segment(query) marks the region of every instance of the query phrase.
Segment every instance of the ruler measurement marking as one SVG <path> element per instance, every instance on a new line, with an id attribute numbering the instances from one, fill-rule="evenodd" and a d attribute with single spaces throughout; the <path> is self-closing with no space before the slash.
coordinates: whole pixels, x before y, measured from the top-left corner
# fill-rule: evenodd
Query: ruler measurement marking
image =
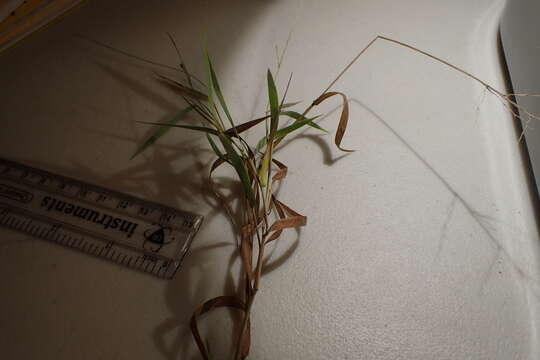
<path id="1" fill-rule="evenodd" d="M 146 260 L 146 262 L 145 269 L 143 270 L 148 271 L 148 266 L 149 266 L 151 262 L 148 260 Z"/>
<path id="2" fill-rule="evenodd" d="M 45 235 L 47 234 L 47 230 L 45 228 L 41 227 L 40 230 L 39 234 L 38 236 L 43 238 L 44 237 L 44 233 Z"/>
<path id="3" fill-rule="evenodd" d="M 32 222 L 31 218 L 30 220 L 29 218 L 28 220 L 24 226 L 23 231 L 28 231 L 28 229 L 30 225 Z"/>
<path id="4" fill-rule="evenodd" d="M 22 215 L 30 216 L 35 218 L 41 221 L 48 223 L 52 221 L 59 224 L 62 227 L 74 232 L 81 233 L 90 237 L 96 238 L 107 243 L 114 243 L 114 246 L 124 247 L 130 249 L 135 249 L 136 251 L 140 251 L 140 249 L 136 247 L 117 240 L 112 239 L 99 233 L 94 232 L 90 230 L 80 228 L 69 223 L 61 221 L 45 216 L 34 214 L 29 213 L 25 210 L 18 208 L 12 208 L 12 211 L 16 213 L 22 213 Z M 35 223 L 29 231 L 31 234 L 35 235 L 36 226 Z M 159 254 L 154 255 L 159 258 L 167 259 L 167 258 Z"/>
<path id="5" fill-rule="evenodd" d="M 59 191 L 53 187 L 41 185 L 25 180 L 25 178 L 20 178 L 10 177 L 12 182 L 20 182 L 27 186 L 36 188 L 40 190 L 71 199 L 72 200 L 84 203 L 92 207 L 110 211 L 116 214 L 126 215 L 125 209 L 131 205 L 136 205 L 140 207 L 146 207 L 162 213 L 155 219 L 160 222 L 170 217 L 170 221 L 177 217 L 176 214 L 190 218 L 190 222 L 194 219 L 193 215 L 182 212 L 175 209 L 156 204 L 148 205 L 144 201 L 108 190 L 104 191 L 98 188 L 91 191 L 99 192 L 103 192 L 111 198 L 119 201 L 116 206 L 106 206 L 100 202 L 92 201 L 84 197 L 79 196 L 80 190 L 73 194 L 66 193 L 65 191 Z M 167 222 L 166 225 L 176 230 L 183 232 L 189 232 L 193 230 L 193 226 L 185 226 L 183 221 L 177 225 Z M 76 181 L 71 180 L 69 185 L 79 187 L 79 189 L 84 188 L 86 194 L 89 190 L 95 186 Z M 138 212 L 127 214 L 131 217 L 139 220 L 146 221 L 147 219 Z M 130 205 L 124 206 L 120 206 L 120 202 L 126 202 Z M 61 175 L 55 175 L 51 174 L 47 176 L 53 177 Z M 127 197 L 127 200 L 121 200 Z M 39 172 L 43 171 L 36 169 Z"/>
<path id="6" fill-rule="evenodd" d="M 185 251 L 190 245 L 202 221 L 202 217 L 189 213 L 72 179 L 23 165 L 0 158 L 0 183 L 5 182 L 7 189 L 11 189 L 11 185 L 20 192 L 10 197 L 11 193 L 2 193 L 0 200 L 0 225 L 4 225 L 31 235 L 113 261 L 124 266 L 132 267 L 157 275 L 174 274 L 179 267 Z M 126 238 L 115 232 L 101 234 L 108 229 L 118 228 Z M 160 252 L 161 248 L 172 241 L 174 245 Z M 77 215 L 70 217 L 73 207 L 77 207 Z M 90 217 L 83 215 L 82 210 L 91 212 Z M 4 206 L 5 198 L 9 205 Z"/>
<path id="7" fill-rule="evenodd" d="M 12 227 L 13 219 L 13 217 L 12 216 L 8 216 L 8 226 Z"/>
<path id="8" fill-rule="evenodd" d="M 21 220 L 14 218 L 14 224 L 13 226 L 18 229 L 19 227 L 20 222 L 21 224 Z"/>

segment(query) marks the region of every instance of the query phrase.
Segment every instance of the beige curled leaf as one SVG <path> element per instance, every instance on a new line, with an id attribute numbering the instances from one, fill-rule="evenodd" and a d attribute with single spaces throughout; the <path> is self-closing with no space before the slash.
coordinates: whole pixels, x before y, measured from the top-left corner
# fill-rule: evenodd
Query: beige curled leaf
<path id="1" fill-rule="evenodd" d="M 285 219 L 286 215 L 284 211 L 281 206 L 281 203 L 275 199 L 274 195 L 272 198 L 272 203 L 274 206 L 278 214 L 279 219 Z M 272 232 L 268 238 L 265 241 L 266 244 L 271 242 L 279 238 L 284 230 L 277 230 L 279 231 Z"/>
<path id="2" fill-rule="evenodd" d="M 223 307 L 235 308 L 240 310 L 245 311 L 245 303 L 236 296 L 219 296 L 205 302 L 194 311 L 190 321 L 190 326 L 194 339 L 204 360 L 209 360 L 209 356 L 207 348 L 204 341 L 202 339 L 198 328 L 197 321 L 200 316 L 216 308 Z M 249 339 L 245 341 L 249 345 L 250 341 L 249 340 L 250 335 L 249 331 L 250 327 L 248 324 L 246 337 Z M 249 353 L 249 348 L 247 350 Z"/>
<path id="3" fill-rule="evenodd" d="M 272 180 L 275 181 L 281 180 L 286 177 L 288 169 L 286 165 L 275 159 L 272 159 L 272 162 L 277 166 L 279 170 L 273 175 Z"/>
<path id="4" fill-rule="evenodd" d="M 282 219 L 276 220 L 268 230 L 268 232 L 278 231 L 281 230 L 289 228 L 295 228 L 300 227 L 306 225 L 307 221 L 307 217 L 305 216 L 292 216 L 285 219 Z"/>
<path id="5" fill-rule="evenodd" d="M 303 216 L 297 212 L 293 210 L 289 207 L 283 203 L 276 199 L 276 203 L 279 204 L 284 211 L 290 216 Z"/>
<path id="6" fill-rule="evenodd" d="M 343 98 L 343 103 L 342 110 L 338 127 L 336 131 L 335 139 L 335 143 L 338 148 L 342 151 L 347 152 L 352 152 L 355 150 L 348 150 L 341 147 L 341 142 L 346 130 L 349 116 L 349 111 L 348 100 L 345 94 L 338 92 L 327 92 L 323 94 L 313 102 L 313 105 L 318 105 L 327 99 L 335 95 L 339 95 Z"/>

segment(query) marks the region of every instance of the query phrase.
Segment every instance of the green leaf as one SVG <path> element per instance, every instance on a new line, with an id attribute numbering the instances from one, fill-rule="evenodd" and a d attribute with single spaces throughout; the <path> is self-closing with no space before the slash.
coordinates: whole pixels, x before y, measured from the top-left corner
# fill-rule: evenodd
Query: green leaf
<path id="1" fill-rule="evenodd" d="M 297 121 L 292 124 L 288 126 L 278 130 L 275 135 L 274 140 L 276 141 L 281 139 L 287 135 L 305 125 L 310 126 L 315 123 L 311 122 L 320 116 L 318 116 L 311 118 L 306 118 L 303 120 Z M 259 152 L 267 143 L 267 137 L 263 137 L 258 143 L 256 147 L 256 152 Z"/>
<path id="2" fill-rule="evenodd" d="M 211 128 L 199 126 L 185 125 L 171 124 L 165 123 L 145 122 L 143 122 L 139 121 L 138 123 L 154 125 L 157 125 L 167 127 L 185 128 L 186 129 L 204 132 L 208 134 L 216 135 L 220 134 L 216 130 Z"/>
<path id="3" fill-rule="evenodd" d="M 294 111 L 284 111 L 286 112 L 281 112 L 281 114 L 292 118 L 298 121 L 305 118 L 299 113 Z M 313 122 L 308 122 L 307 125 L 324 132 L 326 133 L 330 133 L 328 131 L 321 127 L 317 124 Z M 316 118 L 316 117 L 312 118 L 310 119 L 313 120 Z"/>
<path id="4" fill-rule="evenodd" d="M 256 146 L 255 151 L 256 153 L 260 152 L 262 148 L 266 146 L 267 142 L 267 137 L 264 137 L 260 139 Z"/>
<path id="5" fill-rule="evenodd" d="M 235 126 L 231 115 L 229 111 L 222 93 L 219 84 L 217 77 L 213 68 L 212 63 L 210 57 L 208 53 L 206 53 L 206 58 L 208 70 L 211 78 L 213 87 L 220 104 L 224 111 L 232 127 L 234 127 Z"/>
<path id="6" fill-rule="evenodd" d="M 215 154 L 220 158 L 224 158 L 223 154 L 222 153 L 217 146 L 210 135 L 207 133 L 206 135 L 207 139 L 211 146 Z"/>
<path id="7" fill-rule="evenodd" d="M 303 101 L 296 101 L 298 102 L 285 103 L 281 105 L 281 109 L 289 108 L 299 104 Z"/>
<path id="8" fill-rule="evenodd" d="M 267 75 L 268 91 L 270 111 L 271 115 L 270 132 L 270 138 L 273 138 L 278 127 L 279 113 L 279 101 L 275 84 L 273 77 L 269 69 L 268 68 Z"/>
<path id="9" fill-rule="evenodd" d="M 235 169 L 240 179 L 246 196 L 249 200 L 252 205 L 255 205 L 256 200 L 252 190 L 250 178 L 246 167 L 241 157 L 239 156 L 230 140 L 227 136 L 223 134 L 219 134 L 219 138 L 228 156 L 232 165 Z"/>
<path id="10" fill-rule="evenodd" d="M 276 140 L 284 137 L 290 133 L 296 130 L 305 125 L 310 125 L 311 122 L 319 116 L 318 116 L 311 118 L 307 118 L 303 120 L 297 121 L 292 124 L 288 126 L 278 130 L 276 133 Z"/>
<path id="11" fill-rule="evenodd" d="M 224 127 L 220 117 L 217 110 L 213 96 L 214 87 L 213 83 L 213 78 L 212 74 L 211 65 L 207 60 L 205 63 L 205 67 L 207 75 L 207 79 L 208 85 L 207 84 L 208 92 L 208 104 L 214 121 L 221 131 L 223 131 Z M 206 55 L 207 59 L 210 59 L 206 51 L 207 57 Z"/>
<path id="12" fill-rule="evenodd" d="M 159 129 L 142 144 L 141 144 L 131 158 L 132 159 L 134 158 L 153 144 L 161 137 L 167 133 L 170 129 L 170 126 L 175 124 L 189 113 L 192 109 L 194 108 L 190 106 L 182 110 L 175 116 L 166 123 L 161 125 Z"/>

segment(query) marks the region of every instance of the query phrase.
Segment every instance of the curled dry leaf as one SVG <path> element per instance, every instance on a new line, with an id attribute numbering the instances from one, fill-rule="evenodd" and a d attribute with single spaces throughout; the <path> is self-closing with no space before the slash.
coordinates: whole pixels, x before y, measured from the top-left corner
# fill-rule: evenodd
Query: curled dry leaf
<path id="1" fill-rule="evenodd" d="M 209 360 L 209 355 L 205 343 L 202 339 L 199 331 L 197 321 L 200 316 L 217 308 L 224 307 L 234 308 L 245 312 L 245 305 L 242 300 L 235 296 L 219 296 L 205 302 L 194 311 L 190 321 L 190 327 L 194 338 L 201 354 L 204 360 Z M 245 341 L 248 347 L 243 350 L 246 354 L 249 353 L 249 327 L 248 328 L 248 332 L 245 336 L 248 340 Z"/>
<path id="2" fill-rule="evenodd" d="M 285 178 L 287 174 L 288 168 L 286 165 L 279 161 L 274 158 L 273 157 L 272 161 L 275 165 L 276 164 L 279 170 L 273 175 L 272 179 L 273 181 L 277 181 L 281 180 Z"/>
<path id="3" fill-rule="evenodd" d="M 278 214 L 279 219 L 285 219 L 286 215 L 282 207 L 280 202 L 276 200 L 276 199 L 273 195 L 272 200 L 272 204 L 276 210 Z M 277 230 L 269 235 L 265 242 L 267 244 L 279 238 L 284 230 Z"/>
<path id="4" fill-rule="evenodd" d="M 352 152 L 355 150 L 348 150 L 341 147 L 341 142 L 347 127 L 349 115 L 349 111 L 348 100 L 345 94 L 338 92 L 326 92 L 318 97 L 313 103 L 314 106 L 318 105 L 327 99 L 335 95 L 340 95 L 343 100 L 342 110 L 338 127 L 336 131 L 335 139 L 335 143 L 338 148 L 342 151 L 347 152 Z"/>
<path id="5" fill-rule="evenodd" d="M 307 222 L 307 217 L 305 216 L 293 216 L 283 219 L 279 219 L 274 222 L 268 230 L 269 233 L 272 232 L 285 229 L 288 228 L 295 228 L 303 226 L 305 226 Z"/>

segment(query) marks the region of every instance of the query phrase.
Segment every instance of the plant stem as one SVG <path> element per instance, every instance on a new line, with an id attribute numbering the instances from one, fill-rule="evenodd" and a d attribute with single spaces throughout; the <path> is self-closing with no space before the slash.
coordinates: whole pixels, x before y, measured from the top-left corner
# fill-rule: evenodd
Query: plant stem
<path id="1" fill-rule="evenodd" d="M 259 245 L 257 258 L 257 262 L 254 274 L 253 286 L 247 296 L 245 309 L 236 349 L 235 354 L 235 360 L 242 360 L 243 355 L 241 349 L 244 343 L 244 339 L 248 330 L 250 319 L 251 311 L 254 300 L 259 288 L 260 280 L 262 275 L 262 271 L 266 236 L 267 238 L 268 233 L 266 232 L 262 237 L 262 241 L 259 241 Z M 250 281 L 246 278 L 246 282 Z"/>

